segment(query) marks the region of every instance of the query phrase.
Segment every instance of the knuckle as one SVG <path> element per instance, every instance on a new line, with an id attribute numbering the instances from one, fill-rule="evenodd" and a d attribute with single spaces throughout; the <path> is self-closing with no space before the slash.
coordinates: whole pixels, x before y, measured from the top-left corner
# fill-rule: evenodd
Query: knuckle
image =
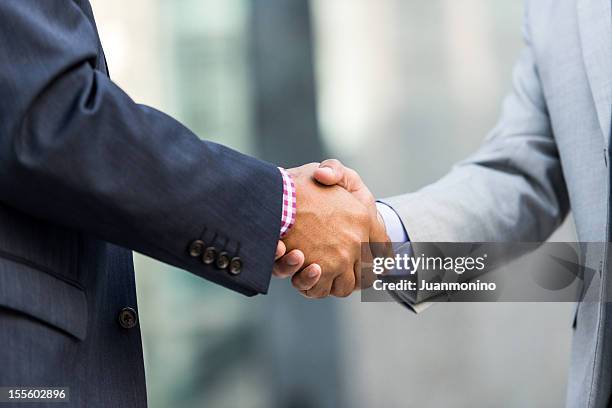
<path id="1" fill-rule="evenodd" d="M 309 295 L 314 298 L 320 299 L 329 296 L 330 290 L 329 288 L 323 288 L 325 287 L 321 288 L 315 288 L 311 290 L 309 290 Z"/>
<path id="2" fill-rule="evenodd" d="M 352 257 L 351 253 L 347 248 L 343 248 L 340 253 L 339 256 L 339 267 L 338 269 L 342 271 L 347 269 L 352 262 Z"/>
<path id="3" fill-rule="evenodd" d="M 336 297 L 343 298 L 348 297 L 352 292 L 348 285 L 342 285 L 338 287 L 333 288 L 332 295 Z"/>
<path id="4" fill-rule="evenodd" d="M 323 163 L 327 165 L 333 165 L 331 166 L 341 167 L 342 165 L 342 163 L 337 159 L 328 159 L 323 162 Z"/>
<path id="5" fill-rule="evenodd" d="M 338 295 L 338 297 L 343 298 L 345 298 L 351 295 L 352 294 L 352 290 L 348 289 L 346 289 Z"/>
<path id="6" fill-rule="evenodd" d="M 333 249 L 334 254 L 330 261 L 333 261 L 332 265 L 330 265 L 329 269 L 338 271 L 339 270 L 343 270 L 343 268 L 347 262 L 349 258 L 350 254 L 346 248 L 346 244 L 341 244 Z"/>
<path id="7" fill-rule="evenodd" d="M 326 289 L 322 290 L 319 294 L 319 298 L 325 298 L 329 296 L 330 292 L 330 290 L 329 289 Z"/>

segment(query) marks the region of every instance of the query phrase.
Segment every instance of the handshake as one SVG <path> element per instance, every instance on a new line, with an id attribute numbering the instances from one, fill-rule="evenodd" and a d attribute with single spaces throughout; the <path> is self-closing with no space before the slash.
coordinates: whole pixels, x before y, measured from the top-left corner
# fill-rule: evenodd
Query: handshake
<path id="1" fill-rule="evenodd" d="M 372 281 L 368 278 L 362 279 L 362 265 L 366 265 L 374 252 L 388 251 L 389 241 L 382 218 L 378 214 L 374 197 L 354 170 L 346 167 L 336 160 L 328 160 L 319 164 L 313 163 L 287 170 L 295 183 L 297 207 L 295 224 L 278 243 L 273 275 L 280 278 L 291 277 L 293 286 L 308 298 L 323 298 L 329 296 L 346 297 L 356 290 L 370 286 Z M 370 243 L 363 248 L 361 244 Z M 369 277 L 369 273 L 363 275 Z"/>

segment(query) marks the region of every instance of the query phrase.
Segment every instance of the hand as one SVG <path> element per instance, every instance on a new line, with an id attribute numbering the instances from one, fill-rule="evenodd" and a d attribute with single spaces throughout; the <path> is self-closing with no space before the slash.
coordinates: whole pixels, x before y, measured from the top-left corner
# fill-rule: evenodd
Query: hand
<path id="1" fill-rule="evenodd" d="M 296 277 L 295 274 L 301 270 L 305 259 L 304 255 L 300 250 L 296 249 L 286 253 L 286 247 L 283 241 L 279 239 L 277 246 L 275 257 L 275 263 L 273 269 L 273 276 L 281 279 L 291 277 L 293 278 L 294 286 L 298 286 L 304 290 L 311 289 L 318 281 L 321 274 L 321 267 L 317 264 L 312 264 L 305 268 L 303 272 Z"/>
<path id="2" fill-rule="evenodd" d="M 375 256 L 389 256 L 391 249 L 384 223 L 376 208 L 375 199 L 356 171 L 344 166 L 337 159 L 323 161 L 314 171 L 313 176 L 319 183 L 326 185 L 337 185 L 344 188 L 368 208 L 372 229 L 371 227 L 369 239 L 371 252 Z M 318 265 L 312 264 L 296 274 L 296 270 L 301 269 L 301 263 L 296 264 L 292 269 L 283 256 L 276 264 L 274 268 L 292 276 L 293 287 L 303 292 L 314 286 L 317 282 L 314 277 L 310 278 L 308 276 L 313 269 L 318 270 Z M 358 283 L 358 287 L 365 288 L 370 286 L 375 278 L 374 274 L 363 274 L 367 278 Z M 303 262 L 304 258 L 298 258 Z M 300 253 L 295 256 L 303 255 Z M 300 252 L 296 250 L 292 252 Z"/>
<path id="3" fill-rule="evenodd" d="M 336 186 L 322 186 L 314 181 L 313 172 L 318 168 L 318 164 L 311 164 L 287 171 L 292 175 L 296 188 L 297 212 L 295 224 L 283 241 L 289 249 L 295 249 L 299 247 L 305 256 L 305 263 L 310 266 L 292 277 L 294 286 L 308 280 L 307 274 L 317 275 L 313 270 L 320 271 L 320 279 L 310 288 L 299 287 L 306 296 L 316 298 L 325 297 L 331 294 L 335 296 L 348 296 L 360 282 L 360 272 L 361 242 L 367 242 L 371 227 L 371 218 L 368 209 L 343 188 Z M 278 262 L 285 262 L 284 257 Z"/>
<path id="4" fill-rule="evenodd" d="M 330 186 L 337 185 L 347 190 L 364 205 L 368 208 L 372 224 L 372 228 L 370 232 L 369 242 L 374 243 L 389 243 L 389 239 L 386 232 L 385 224 L 377 210 L 376 205 L 376 200 L 356 171 L 343 165 L 339 160 L 333 159 L 322 161 L 319 166 L 314 172 L 313 176 L 319 183 Z M 389 249 L 384 246 L 385 250 Z M 374 251 L 376 249 L 370 248 Z"/>

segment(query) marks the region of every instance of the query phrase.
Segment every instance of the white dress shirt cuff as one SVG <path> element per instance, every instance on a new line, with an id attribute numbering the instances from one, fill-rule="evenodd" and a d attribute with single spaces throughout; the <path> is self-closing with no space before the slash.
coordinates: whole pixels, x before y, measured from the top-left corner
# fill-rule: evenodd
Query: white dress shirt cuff
<path id="1" fill-rule="evenodd" d="M 408 235 L 398 214 L 389 206 L 381 202 L 377 202 L 376 205 L 378 211 L 384 222 L 386 229 L 387 234 L 391 242 L 398 243 L 404 243 L 409 241 Z"/>

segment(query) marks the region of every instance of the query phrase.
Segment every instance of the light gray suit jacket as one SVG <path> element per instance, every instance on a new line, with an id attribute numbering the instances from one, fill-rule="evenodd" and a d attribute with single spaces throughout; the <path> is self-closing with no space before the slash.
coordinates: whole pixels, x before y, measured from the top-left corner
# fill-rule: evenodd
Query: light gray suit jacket
<path id="1" fill-rule="evenodd" d="M 575 220 L 579 240 L 583 242 L 609 242 L 610 155 L 609 151 L 612 110 L 612 23 L 611 0 L 527 0 L 524 30 L 525 47 L 514 69 L 513 90 L 504 102 L 501 118 L 478 152 L 458 165 L 441 180 L 417 192 L 383 200 L 399 214 L 413 242 L 471 241 L 543 241 L 559 226 L 571 207 Z M 610 403 L 612 370 L 612 307 L 600 300 L 608 278 L 603 272 L 588 287 L 585 300 L 578 307 L 566 406 L 585 408 L 606 407 Z M 586 264 L 598 270 L 607 270 L 606 253 L 586 253 Z"/>

